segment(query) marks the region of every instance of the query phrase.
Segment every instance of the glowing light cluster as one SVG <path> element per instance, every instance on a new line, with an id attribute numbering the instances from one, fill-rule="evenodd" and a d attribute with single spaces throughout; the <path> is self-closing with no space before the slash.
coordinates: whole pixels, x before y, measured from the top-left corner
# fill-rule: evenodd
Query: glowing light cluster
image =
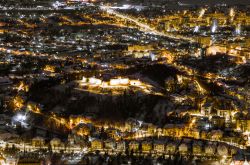
<path id="1" fill-rule="evenodd" d="M 218 27 L 218 23 L 217 20 L 213 20 L 211 30 L 212 33 L 215 33 L 216 32 Z"/>
<path id="2" fill-rule="evenodd" d="M 194 33 L 198 33 L 200 29 L 200 27 L 199 26 L 195 26 L 194 31 Z"/>
<path id="3" fill-rule="evenodd" d="M 240 35 L 241 33 L 241 24 L 238 24 L 236 27 L 235 31 L 236 35 Z"/>
<path id="4" fill-rule="evenodd" d="M 202 18 L 204 15 L 206 10 L 203 8 L 202 8 L 199 14 L 199 18 Z"/>

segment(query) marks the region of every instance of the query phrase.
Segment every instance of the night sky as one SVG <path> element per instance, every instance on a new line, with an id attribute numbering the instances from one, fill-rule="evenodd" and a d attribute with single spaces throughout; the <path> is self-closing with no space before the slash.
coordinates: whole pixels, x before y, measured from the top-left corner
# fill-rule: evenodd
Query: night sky
<path id="1" fill-rule="evenodd" d="M 184 3 L 199 4 L 216 4 L 220 3 L 235 4 L 249 4 L 250 6 L 250 0 L 179 0 L 179 1 Z"/>

